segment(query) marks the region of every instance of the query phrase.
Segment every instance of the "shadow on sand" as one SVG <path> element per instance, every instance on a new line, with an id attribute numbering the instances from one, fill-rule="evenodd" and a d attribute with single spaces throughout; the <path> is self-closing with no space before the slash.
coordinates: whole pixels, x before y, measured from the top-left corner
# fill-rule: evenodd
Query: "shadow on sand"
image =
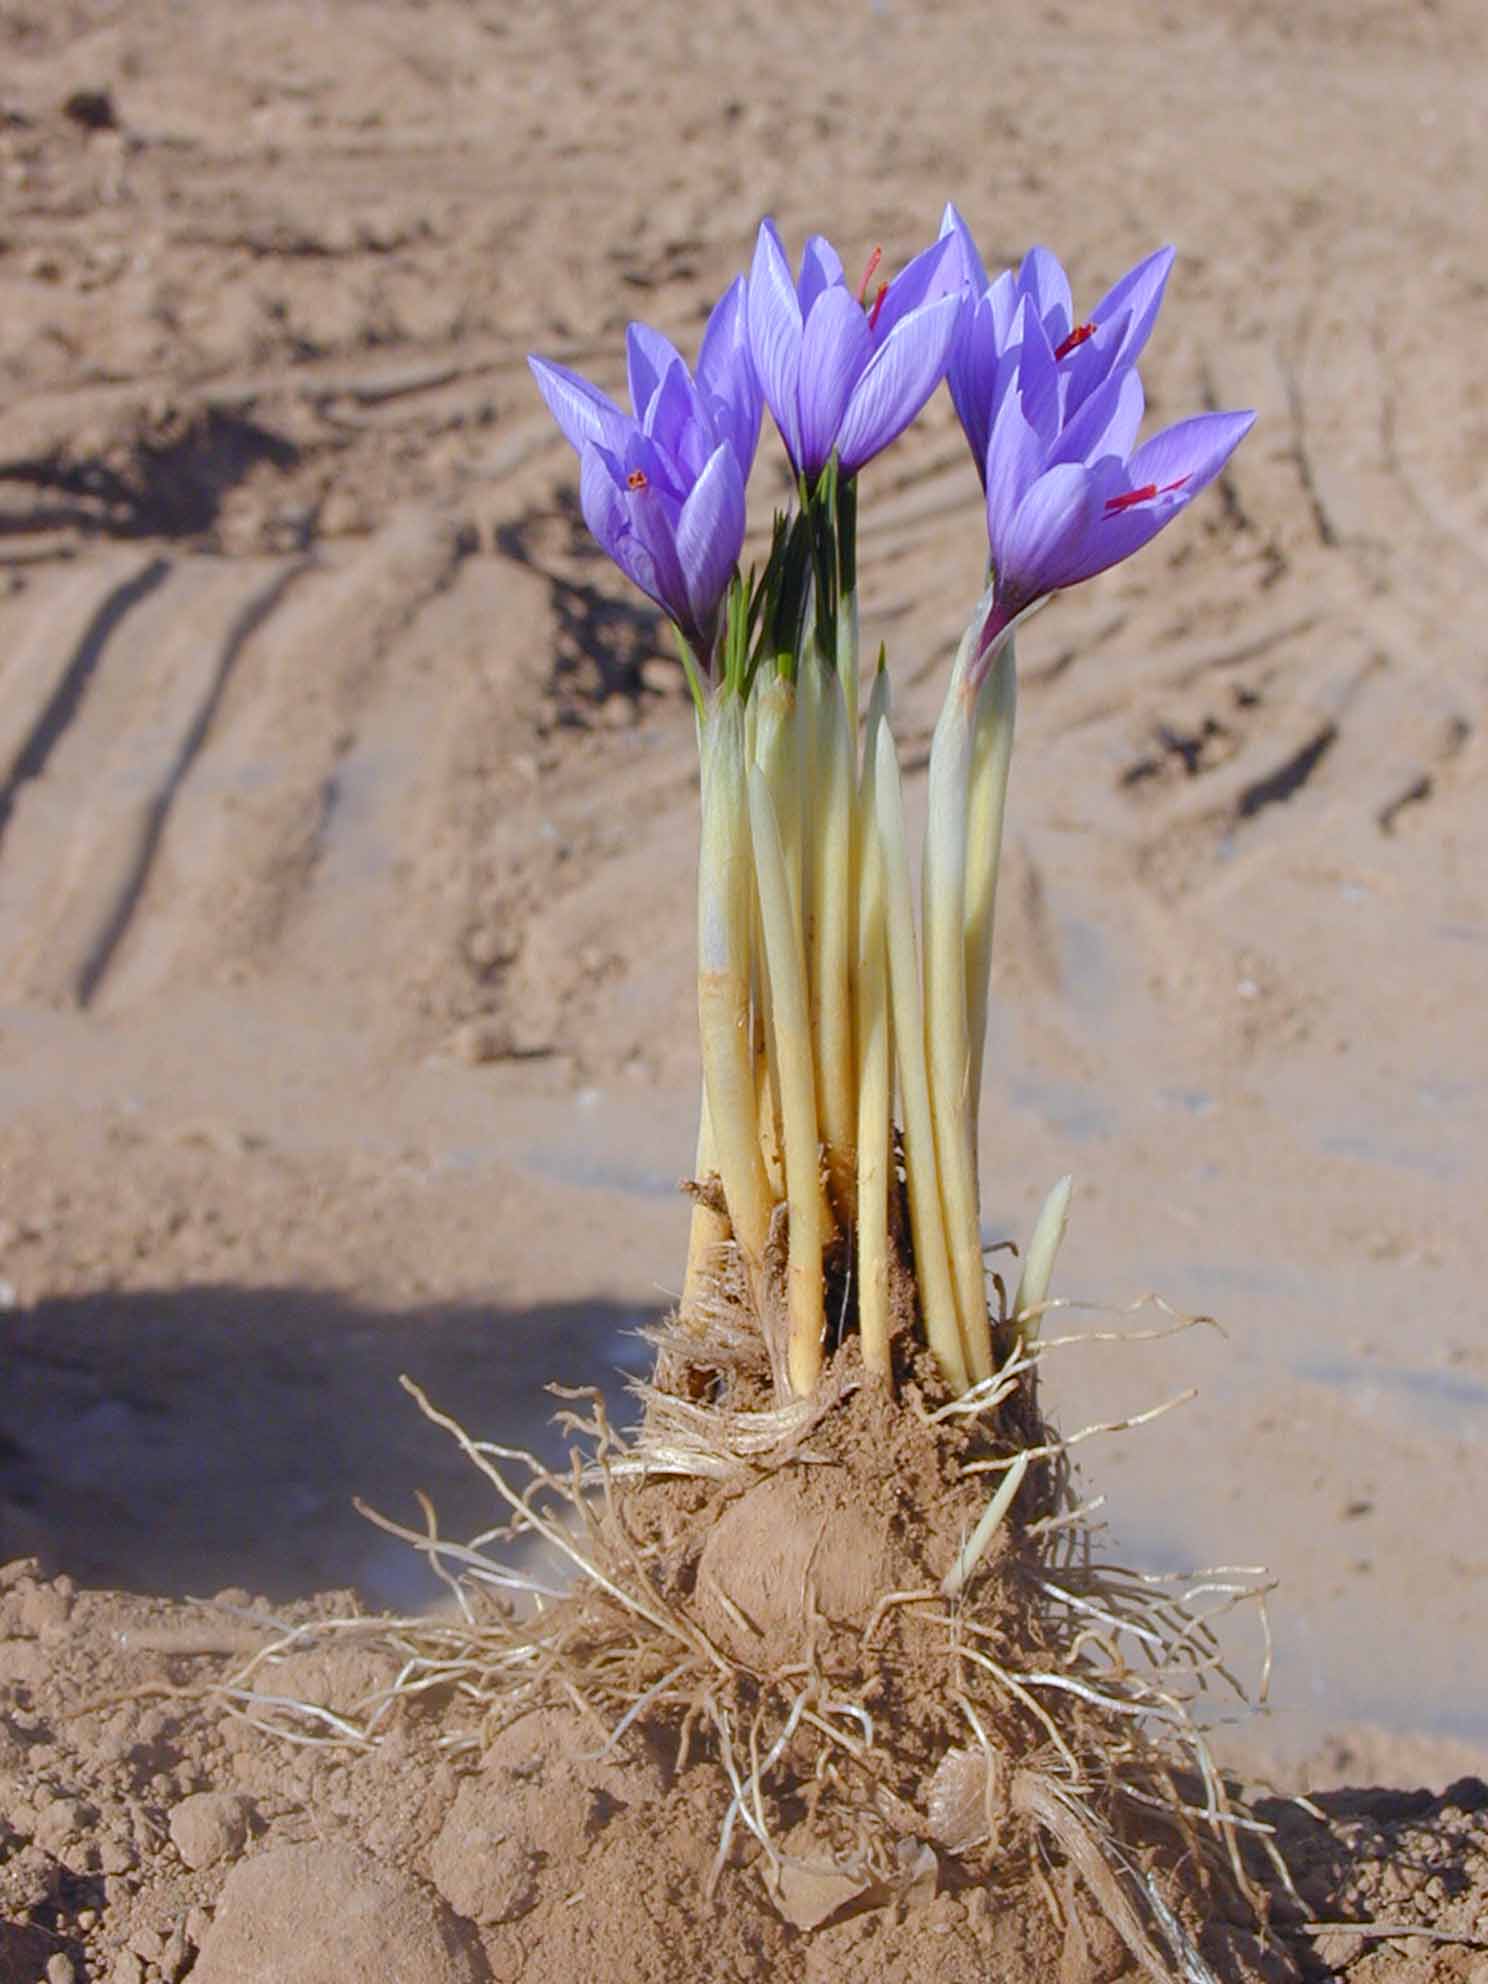
<path id="1" fill-rule="evenodd" d="M 417 1552 L 366 1522 L 351 1505 L 358 1496 L 394 1519 L 421 1529 L 416 1490 L 433 1498 L 442 1533 L 462 1538 L 498 1521 L 494 1494 L 445 1433 L 427 1421 L 397 1383 L 405 1372 L 475 1437 L 532 1449 L 551 1462 L 562 1450 L 545 1384 L 598 1385 L 618 1422 L 628 1419 L 624 1377 L 649 1368 L 647 1347 L 633 1334 L 651 1314 L 603 1301 L 510 1311 L 471 1305 L 382 1312 L 313 1290 L 210 1285 L 155 1292 L 103 1292 L 48 1300 L 7 1317 L 0 1335 L 5 1382 L 0 1400 L 0 1561 L 28 1553 L 88 1584 L 180 1597 L 240 1586 L 276 1601 L 352 1585 L 372 1604 L 401 1608 L 428 1604 L 440 1591 Z"/>

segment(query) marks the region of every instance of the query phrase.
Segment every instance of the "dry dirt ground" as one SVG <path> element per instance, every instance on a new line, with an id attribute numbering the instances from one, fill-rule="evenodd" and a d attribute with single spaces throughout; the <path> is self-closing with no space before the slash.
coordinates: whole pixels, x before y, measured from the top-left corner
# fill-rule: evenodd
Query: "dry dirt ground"
<path id="1" fill-rule="evenodd" d="M 1488 1758 L 1488 1561 L 1482 1502 L 1488 942 L 1482 593 L 1488 572 L 1484 24 L 1473 0 L 1106 6 L 571 4 L 4 0 L 0 56 L 0 1559 L 36 1556 L 60 1586 L 15 1571 L 1 1612 L 4 1978 L 184 1976 L 249 1825 L 301 1843 L 343 1835 L 423 1877 L 454 1781 L 365 1818 L 368 1795 L 152 1708 L 87 1715 L 85 1703 L 254 1631 L 161 1602 L 228 1589 L 279 1608 L 348 1585 L 378 1606 L 429 1603 L 419 1560 L 351 1511 L 354 1493 L 408 1518 L 423 1487 L 455 1531 L 485 1520 L 481 1490 L 395 1387 L 406 1369 L 487 1436 L 543 1440 L 544 1380 L 618 1382 L 680 1278 L 697 1077 L 689 973 L 695 806 L 692 718 L 658 621 L 585 540 L 571 458 L 537 401 L 523 359 L 537 349 L 619 386 L 623 324 L 641 314 L 689 345 L 765 214 L 903 260 L 956 198 L 993 265 L 1048 240 L 1088 299 L 1161 239 L 1181 255 L 1145 373 L 1157 421 L 1206 405 L 1257 407 L 1261 419 L 1222 486 L 1141 559 L 1059 604 L 1028 630 L 985 1120 L 988 1237 L 1020 1236 L 1057 1173 L 1078 1175 L 1062 1291 L 1117 1311 L 1150 1289 L 1225 1326 L 1145 1345 L 1063 1351 L 1048 1387 L 1069 1429 L 1200 1388 L 1185 1411 L 1086 1450 L 1120 1545 L 1147 1568 L 1263 1562 L 1278 1576 L 1273 1718 L 1226 1740 L 1292 1780 L 1444 1784 Z M 976 478 L 944 401 L 866 479 L 864 635 L 890 644 L 916 795 L 944 666 L 980 582 Z M 1465 1945 L 1337 1951 L 1358 1977 L 1472 1976 Z M 201 1792 L 249 1799 L 196 1872 L 171 1808 Z M 1390 1900 L 1488 1935 L 1463 1849 L 1437 1900 Z M 516 1961 L 454 1911 L 449 1976 Z"/>

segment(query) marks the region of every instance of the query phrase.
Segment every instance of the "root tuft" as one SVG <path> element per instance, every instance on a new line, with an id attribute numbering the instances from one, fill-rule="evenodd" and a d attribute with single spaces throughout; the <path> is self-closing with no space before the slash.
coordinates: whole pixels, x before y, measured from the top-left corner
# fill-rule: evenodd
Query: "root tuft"
<path id="1" fill-rule="evenodd" d="M 423 1553 L 452 1594 L 449 1617 L 303 1625 L 254 1655 L 219 1692 L 228 1710 L 295 1742 L 371 1748 L 405 1715 L 437 1714 L 439 1747 L 473 1757 L 526 1713 L 566 1702 L 586 1724 L 585 1757 L 601 1760 L 642 1737 L 669 1756 L 674 1776 L 707 1755 L 727 1785 L 706 1891 L 751 1864 L 780 1913 L 798 1929 L 953 1887 L 1024 1882 L 1057 1908 L 1074 1875 L 1147 1976 L 1214 1984 L 1195 1937 L 1205 1914 L 1219 1907 L 1269 1935 L 1264 1859 L 1275 1843 L 1216 1768 L 1204 1737 L 1203 1704 L 1215 1692 L 1246 1700 L 1218 1642 L 1218 1622 L 1239 1605 L 1265 1606 L 1258 1573 L 1224 1571 L 1161 1579 L 1098 1558 L 1091 1511 L 1074 1493 L 1070 1448 L 1098 1428 L 1061 1438 L 1037 1411 L 1037 1363 L 1067 1338 L 1015 1349 L 976 1391 L 951 1401 L 924 1358 L 897 1371 L 899 1400 L 867 1377 L 850 1340 L 811 1399 L 777 1406 L 767 1356 L 726 1275 L 698 1308 L 652 1332 L 657 1375 L 639 1387 L 640 1430 L 622 1438 L 594 1392 L 562 1392 L 574 1459 L 562 1475 L 523 1452 L 475 1439 L 405 1378 L 414 1401 L 488 1479 L 506 1515 L 501 1526 L 462 1544 L 443 1537 L 427 1503 L 422 1530 L 371 1517 Z M 326 1635 L 358 1637 L 382 1665 L 362 1698 L 332 1707 L 298 1699 L 277 1679 Z"/>

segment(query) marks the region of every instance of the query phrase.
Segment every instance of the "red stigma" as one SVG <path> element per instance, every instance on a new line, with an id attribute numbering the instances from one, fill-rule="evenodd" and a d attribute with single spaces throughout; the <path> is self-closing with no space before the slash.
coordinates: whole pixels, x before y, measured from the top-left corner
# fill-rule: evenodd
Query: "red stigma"
<path id="1" fill-rule="evenodd" d="M 1153 482 L 1119 494 L 1105 501 L 1106 514 L 1115 514 L 1139 504 L 1153 500 L 1160 495 L 1169 493 L 1184 486 L 1190 478 L 1184 475 L 1160 487 Z"/>
<path id="2" fill-rule="evenodd" d="M 870 332 L 875 329 L 890 285 L 885 281 L 879 286 L 868 320 L 868 327 Z"/>
<path id="3" fill-rule="evenodd" d="M 637 468 L 630 472 L 627 478 L 627 487 L 633 491 L 643 490 L 649 486 L 648 479 L 643 470 Z"/>
<path id="4" fill-rule="evenodd" d="M 1114 514 L 1153 499 L 1159 494 L 1158 485 L 1150 483 L 1105 500 L 1105 512 Z"/>
<path id="5" fill-rule="evenodd" d="M 857 298 L 860 304 L 866 307 L 867 292 L 882 259 L 882 246 L 875 246 L 868 260 L 857 294 Z"/>
<path id="6" fill-rule="evenodd" d="M 1074 328 L 1055 349 L 1053 355 L 1056 361 L 1061 360 L 1092 337 L 1098 328 L 1094 322 L 1087 322 Z"/>

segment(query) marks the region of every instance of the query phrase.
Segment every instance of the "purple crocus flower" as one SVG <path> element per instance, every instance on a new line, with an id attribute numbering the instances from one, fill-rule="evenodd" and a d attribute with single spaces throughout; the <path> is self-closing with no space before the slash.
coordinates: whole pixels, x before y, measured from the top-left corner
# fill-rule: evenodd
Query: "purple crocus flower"
<path id="1" fill-rule="evenodd" d="M 1039 245 L 1028 252 L 1016 273 L 1008 269 L 991 283 L 970 230 L 954 205 L 946 205 L 940 234 L 959 243 L 967 285 L 947 377 L 952 396 L 985 487 L 987 446 L 991 422 L 1014 369 L 1006 362 L 1021 308 L 1027 303 L 1042 332 L 1054 364 L 1060 421 L 1069 421 L 1101 384 L 1140 355 L 1155 323 L 1175 253 L 1169 246 L 1159 249 L 1134 266 L 1102 297 L 1086 320 L 1075 319 L 1070 283 L 1056 256 Z"/>
<path id="2" fill-rule="evenodd" d="M 1179 422 L 1136 447 L 1145 402 L 1137 370 L 1126 364 L 1099 383 L 1068 418 L 1061 399 L 1056 352 L 1049 344 L 1039 299 L 1025 292 L 998 372 L 1006 378 L 990 420 L 985 456 L 988 534 L 994 578 L 993 602 L 978 644 L 982 656 L 1018 616 L 1039 600 L 1108 569 L 1136 551 L 1176 516 L 1217 476 L 1255 419 L 1252 412 L 1207 413 Z"/>
<path id="3" fill-rule="evenodd" d="M 821 235 L 806 243 L 799 280 L 793 278 L 778 231 L 768 219 L 760 227 L 749 283 L 748 330 L 756 371 L 796 472 L 814 480 L 836 450 L 842 474 L 850 478 L 909 425 L 944 376 L 960 309 L 961 265 L 954 243 L 944 238 L 923 252 L 868 302 L 866 290 L 877 265 L 874 259 L 858 296 L 848 287 L 839 255 Z"/>
<path id="4" fill-rule="evenodd" d="M 745 486 L 757 443 L 763 401 L 748 346 L 744 278 L 734 283 L 708 318 L 695 374 L 661 332 L 633 323 L 627 333 L 628 378 L 634 414 L 626 414 L 602 392 L 568 368 L 534 356 L 528 362 L 550 411 L 581 458 L 580 503 L 591 532 L 624 572 L 672 619 L 696 654 L 708 660 L 715 644 L 721 603 L 735 572 L 745 533 Z"/>

